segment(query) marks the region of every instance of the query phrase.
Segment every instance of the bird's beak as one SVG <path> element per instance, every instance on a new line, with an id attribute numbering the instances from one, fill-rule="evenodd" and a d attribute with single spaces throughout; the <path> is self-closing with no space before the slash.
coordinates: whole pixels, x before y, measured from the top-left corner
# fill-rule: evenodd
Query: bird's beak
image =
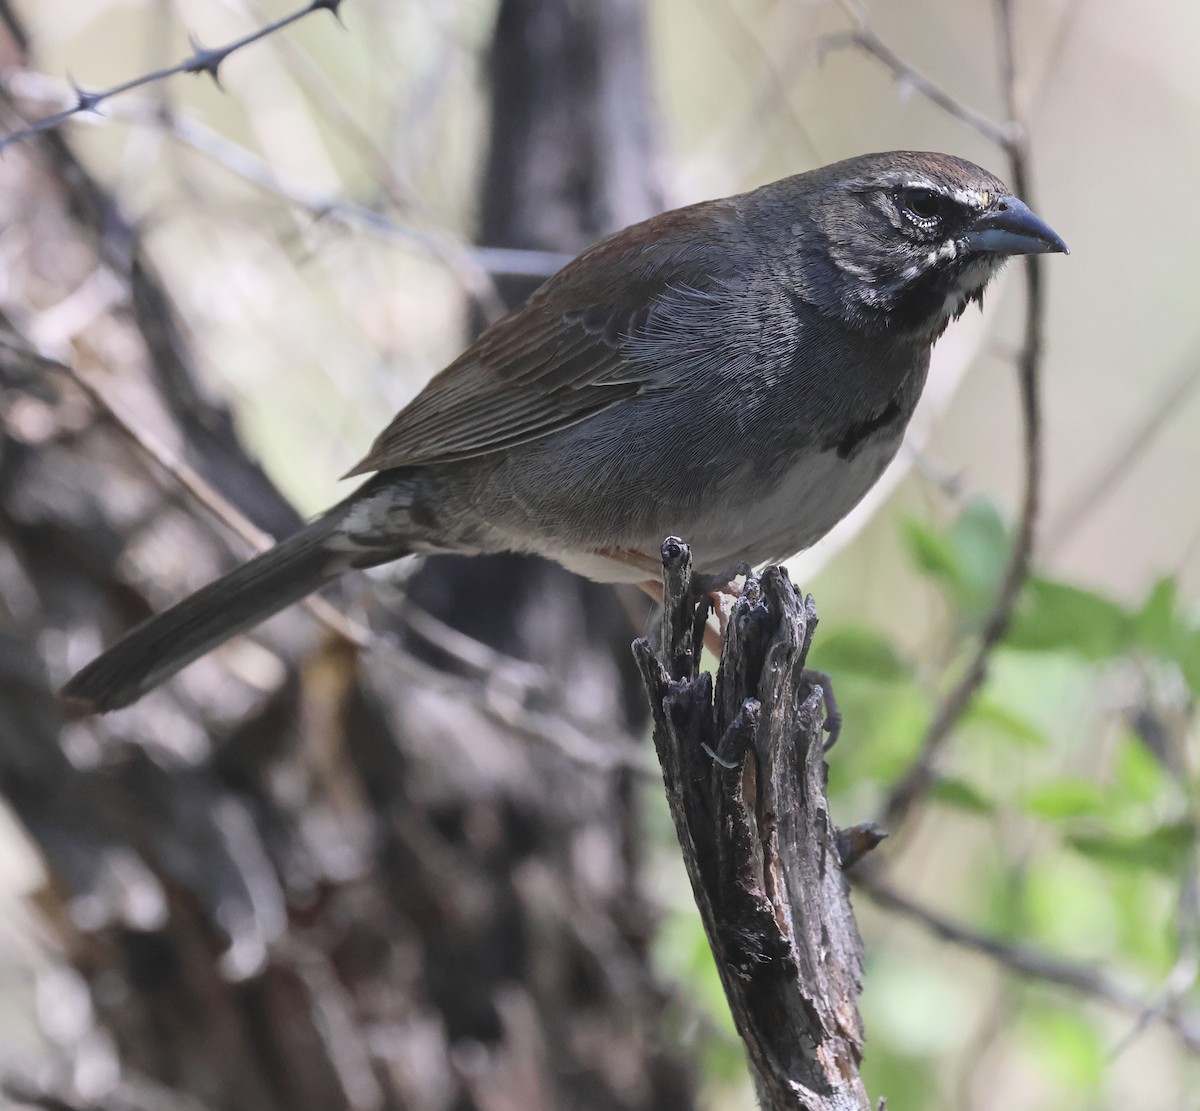
<path id="1" fill-rule="evenodd" d="M 1063 239 L 1016 197 L 1002 194 L 988 211 L 980 215 L 974 227 L 966 237 L 967 246 L 974 251 L 1007 255 L 1050 253 L 1070 253 Z"/>

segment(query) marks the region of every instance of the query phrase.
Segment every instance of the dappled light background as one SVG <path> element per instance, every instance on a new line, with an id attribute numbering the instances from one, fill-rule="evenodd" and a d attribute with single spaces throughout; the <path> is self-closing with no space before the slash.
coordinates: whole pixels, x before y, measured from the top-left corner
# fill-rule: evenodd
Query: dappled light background
<path id="1" fill-rule="evenodd" d="M 1199 1009 L 1194 696 L 1200 688 L 1200 388 L 1200 334 L 1194 266 L 1200 222 L 1190 189 L 1200 173 L 1200 7 L 1110 0 L 1019 0 L 1017 100 L 1029 124 L 1030 202 L 1073 250 L 1044 264 L 1044 483 L 1031 590 L 1021 599 L 1012 636 L 996 652 L 988 683 L 951 742 L 933 798 L 881 852 L 889 889 L 979 938 L 997 937 L 1103 976 L 1104 984 L 1073 991 L 937 935 L 919 916 L 856 896 L 868 961 L 864 1006 L 867 1086 L 894 1111 L 1200 1110 L 1200 1027 L 1174 1021 Z M 227 397 L 270 474 L 307 514 L 340 497 L 339 480 L 390 416 L 463 346 L 472 293 L 486 296 L 491 278 L 471 244 L 487 122 L 481 88 L 495 5 L 481 2 L 346 0 L 343 29 L 321 13 L 227 61 L 221 85 L 187 76 L 117 99 L 65 128 L 71 142 L 138 224 L 185 318 L 212 389 Z M 871 818 L 917 749 L 939 698 L 956 679 L 1000 577 L 1020 496 L 1021 440 L 1015 368 L 1025 306 L 1016 267 L 943 339 L 908 449 L 866 510 L 793 568 L 822 613 L 815 654 L 836 679 L 847 724 L 830 762 L 835 821 Z M 669 206 L 721 195 L 868 150 L 905 148 L 953 151 L 1009 176 L 1005 152 L 846 35 L 869 33 L 958 104 L 1000 125 L 1006 117 L 993 4 L 982 0 L 868 4 L 783 0 L 656 0 L 649 6 L 660 140 L 659 168 Z M 291 6 L 220 0 L 22 0 L 40 73 L 7 75 L 31 114 L 56 108 L 70 86 L 102 87 L 183 57 L 189 39 L 221 44 Z M 696 999 L 696 1023 L 681 1035 L 702 1045 L 708 1106 L 748 1109 L 754 1101 L 654 784 L 645 799 L 654 837 L 655 889 L 667 911 L 657 950 L 662 976 L 679 980 Z M 31 921 L 5 940 L 4 1040 L 35 1045 L 29 966 L 48 962 Z M 0 839 L 12 916 L 38 873 L 16 830 Z M 49 354 L 68 354 L 69 331 L 47 312 L 36 334 Z M 101 282 L 66 313 L 105 303 Z M 98 383 L 119 403 L 122 382 Z"/>

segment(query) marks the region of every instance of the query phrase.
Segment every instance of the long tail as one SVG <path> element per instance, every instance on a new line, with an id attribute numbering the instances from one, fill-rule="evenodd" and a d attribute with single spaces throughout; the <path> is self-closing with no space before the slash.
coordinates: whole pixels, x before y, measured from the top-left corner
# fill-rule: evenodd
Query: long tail
<path id="1" fill-rule="evenodd" d="M 395 547 L 386 553 L 355 553 L 344 544 L 332 543 L 351 497 L 312 524 L 163 612 L 145 621 L 75 675 L 63 688 L 62 695 L 79 712 L 107 712 L 130 704 L 205 653 L 336 579 L 353 566 L 368 566 L 406 554 Z"/>

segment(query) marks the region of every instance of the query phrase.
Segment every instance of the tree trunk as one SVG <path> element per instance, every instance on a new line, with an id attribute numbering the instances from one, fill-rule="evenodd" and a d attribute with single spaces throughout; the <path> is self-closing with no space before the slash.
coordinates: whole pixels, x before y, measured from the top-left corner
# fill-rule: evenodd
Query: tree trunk
<path id="1" fill-rule="evenodd" d="M 633 797 L 638 756 L 621 730 L 641 715 L 627 617 L 608 592 L 531 561 L 432 561 L 413 587 L 424 606 L 528 666 L 499 665 L 489 684 L 462 676 L 445 650 L 361 652 L 295 610 L 271 622 L 254 645 L 232 644 L 134 707 L 102 721 L 65 722 L 52 690 L 71 670 L 137 620 L 245 555 L 69 374 L 27 351 L 30 333 L 266 530 L 283 535 L 299 520 L 240 445 L 227 410 L 197 386 L 182 329 L 131 228 L 53 133 L 11 151 L 0 164 L 0 227 L 25 229 L 7 264 L 9 299 L 0 361 L 0 788 L 43 854 L 48 878 L 37 902 L 71 969 L 60 1007 L 79 1016 L 54 1065 L 8 1076 L 9 1090 L 38 1106 L 322 1111 L 388 1109 L 688 1108 L 689 1071 L 660 1045 L 665 1003 L 645 964 L 653 917 L 640 892 Z M 641 5 L 624 0 L 578 4 L 524 0 L 501 5 L 492 68 L 495 125 L 482 213 L 488 243 L 569 249 L 656 206 Z M 71 333 L 39 334 L 34 313 L 80 298 Z M 21 31 L 5 6 L 4 62 L 19 60 Z"/>

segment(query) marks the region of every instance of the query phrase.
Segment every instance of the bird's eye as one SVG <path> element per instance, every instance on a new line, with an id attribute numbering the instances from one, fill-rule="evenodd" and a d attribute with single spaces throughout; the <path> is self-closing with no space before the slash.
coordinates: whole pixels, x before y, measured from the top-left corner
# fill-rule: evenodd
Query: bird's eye
<path id="1" fill-rule="evenodd" d="M 898 207 L 908 216 L 916 222 L 927 225 L 936 221 L 943 216 L 944 198 L 933 190 L 921 188 L 912 188 L 899 191 L 896 197 Z"/>

